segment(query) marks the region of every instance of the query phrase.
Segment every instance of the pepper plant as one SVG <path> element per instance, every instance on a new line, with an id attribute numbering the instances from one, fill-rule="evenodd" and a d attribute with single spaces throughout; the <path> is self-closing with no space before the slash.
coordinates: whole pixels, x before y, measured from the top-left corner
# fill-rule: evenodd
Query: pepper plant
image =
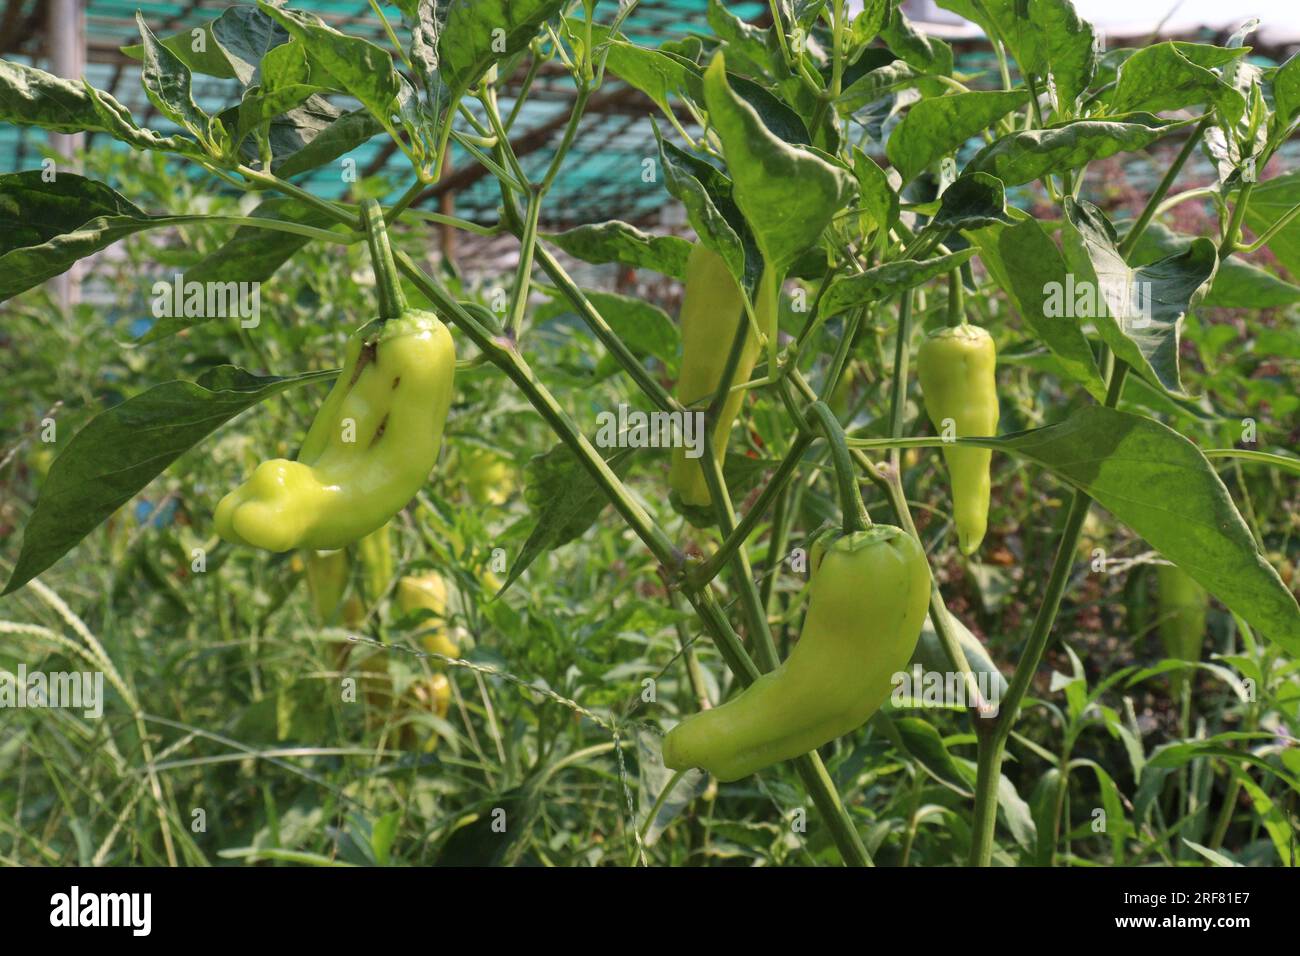
<path id="1" fill-rule="evenodd" d="M 1072 747 L 1088 724 L 1082 675 L 1070 687 L 1069 740 L 1032 822 L 1002 767 L 1074 578 L 1084 524 L 1096 505 L 1215 598 L 1250 647 L 1300 654 L 1300 611 L 1219 471 L 1261 468 L 1293 483 L 1300 465 L 1268 425 L 1238 448 L 1203 447 L 1171 425 L 1196 404 L 1180 368 L 1184 324 L 1207 303 L 1278 305 L 1295 287 L 1241 258 L 1267 247 L 1294 273 L 1300 179 L 1264 175 L 1300 121 L 1300 60 L 1264 69 L 1249 59 L 1249 24 L 1222 45 L 1171 41 L 1110 51 L 1068 0 L 939 0 L 981 28 L 998 59 L 994 76 L 963 76 L 947 43 L 919 32 L 892 0 L 771 2 L 766 27 L 744 21 L 710 0 L 706 31 L 651 46 L 623 34 L 637 0 L 398 1 L 383 46 L 338 30 L 308 12 L 264 1 L 229 7 L 198 30 L 161 38 L 138 15 L 140 76 L 150 103 L 176 130 L 163 135 L 91 84 L 0 60 L 0 120 L 112 137 L 257 201 L 249 215 L 146 212 L 105 183 L 53 168 L 0 175 L 0 202 L 11 225 L 0 248 L 0 300 L 24 293 L 119 240 L 150 230 L 228 229 L 230 238 L 192 271 L 208 281 L 276 282 L 275 273 L 310 244 L 374 248 L 382 319 L 399 321 L 409 298 L 451 328 L 462 368 L 490 368 L 535 411 L 557 444 L 530 468 L 530 534 L 500 583 L 505 595 L 545 553 L 568 546 L 612 508 L 684 620 L 682 653 L 670 663 L 706 705 L 711 692 L 697 650 L 711 642 L 741 697 L 687 723 L 666 755 L 678 772 L 652 800 L 657 811 L 693 765 L 733 780 L 788 758 L 846 865 L 873 862 L 856 805 L 862 789 L 826 765 L 866 719 L 918 767 L 945 777 L 964 798 L 969 862 L 992 862 L 999 809 L 1036 859 L 1053 860 L 1061 835 Z M 451 345 L 395 376 L 390 396 L 362 334 L 339 372 L 223 365 L 142 391 L 91 419 L 53 459 L 4 593 L 28 586 L 177 460 L 244 413 L 327 378 L 338 379 L 300 461 L 271 462 L 220 511 L 213 493 L 210 548 L 342 547 L 380 526 L 411 499 L 437 452 L 447 395 L 422 412 L 398 383 L 423 368 L 434 393 L 451 383 Z M 618 218 L 548 234 L 545 212 L 598 91 L 621 82 L 642 93 L 656 144 L 641 173 L 684 209 L 695 239 L 646 232 Z M 996 667 L 944 592 L 951 566 L 988 547 L 1009 461 L 1063 496 L 1034 614 L 1010 639 L 1009 681 L 982 682 Z M 534 346 L 542 295 L 568 308 L 645 411 L 704 420 L 701 454 L 597 446 L 595 425 L 575 415 Z M 918 652 L 960 679 L 975 765 L 954 760 L 932 726 L 881 704 L 880 670 L 897 670 L 918 640 L 910 602 L 872 589 L 917 587 L 930 618 Z M 667 386 L 640 314 L 622 298 L 582 288 L 563 264 L 575 258 L 687 280 L 680 382 Z M 812 534 L 819 522 L 909 555 L 906 569 L 848 559 L 854 548 L 832 544 L 835 579 L 813 585 L 819 643 L 837 628 L 853 639 L 811 668 L 781 665 L 802 600 Z M 499 309 L 486 308 L 403 243 L 428 244 L 435 228 L 514 237 L 518 261 Z M 391 484 L 326 501 L 310 467 L 353 393 L 373 444 L 400 418 L 410 443 L 338 464 L 339 484 L 383 485 L 367 468 L 393 471 Z M 1088 197 L 1094 171 L 1112 157 L 1141 154 L 1167 139 L 1182 144 L 1133 220 L 1115 220 Z M 327 199 L 302 185 L 304 173 L 346 169 L 353 149 L 384 139 L 409 160 L 409 177 L 381 207 L 362 194 Z M 499 184 L 499 223 L 488 226 L 420 207 L 419 198 L 444 175 L 453 148 Z M 571 111 L 543 165 L 517 155 L 512 130 L 544 67 L 572 81 Z M 135 345 L 165 368 L 169 344 L 217 318 L 183 314 L 157 319 Z M 1053 401 L 1031 413 L 999 405 L 995 374 L 1030 376 Z M 1191 201 L 1214 207 L 1213 236 L 1183 236 L 1166 225 L 1173 209 Z M 238 101 L 213 114 L 191 95 L 196 73 L 237 81 Z M 1297 768 L 1242 750 L 1242 756 L 1294 794 Z M 918 473 L 951 487 L 923 517 L 915 513 Z M 1183 174 L 1199 150 L 1215 163 L 1215 182 L 1187 188 Z M 320 534 L 282 526 L 296 502 Z M 288 495 L 242 524 L 234 509 Z M 1233 788 L 1262 789 L 1233 762 Z M 257 363 L 255 331 L 239 334 L 250 364 Z M 783 689 L 795 671 L 826 686 Z M 1123 818 L 1109 775 L 1105 805 Z M 1196 758 L 1182 750 L 1165 757 L 1167 768 Z M 748 706 L 743 733 L 727 723 Z M 1253 723 L 1239 746 L 1266 736 Z"/>

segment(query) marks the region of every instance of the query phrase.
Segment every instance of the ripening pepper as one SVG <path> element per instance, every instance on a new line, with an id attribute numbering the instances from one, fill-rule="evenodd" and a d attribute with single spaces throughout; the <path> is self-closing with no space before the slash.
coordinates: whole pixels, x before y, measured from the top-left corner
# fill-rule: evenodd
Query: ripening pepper
<path id="1" fill-rule="evenodd" d="M 680 318 L 683 350 L 676 397 L 684 407 L 709 399 L 717 392 L 739 324 L 747 322 L 742 291 L 721 257 L 701 244 L 696 244 L 689 255 Z M 708 506 L 711 501 L 702 468 L 705 458 L 686 458 L 686 448 L 674 449 L 669 479 L 670 487 L 681 503 L 692 507 Z M 724 399 L 713 433 L 713 452 L 720 462 L 724 456 L 731 428 L 744 401 L 745 391 L 733 391 Z M 749 328 L 730 385 L 748 382 L 759 353 L 760 343 Z M 768 335 L 773 334 L 774 318 L 765 297 L 760 296 L 756 317 L 760 328 Z"/>
<path id="2" fill-rule="evenodd" d="M 445 674 L 437 673 L 418 680 L 410 686 L 405 703 L 417 713 L 427 713 L 444 720 L 449 712 L 452 695 L 450 680 Z M 412 719 L 409 713 L 402 729 L 401 744 L 405 750 L 419 749 L 426 753 L 434 752 L 439 742 L 439 733 L 425 722 Z"/>
<path id="3" fill-rule="evenodd" d="M 357 542 L 356 549 L 362 571 L 361 580 L 366 601 L 369 606 L 375 606 L 387 590 L 394 573 L 393 548 L 391 538 L 391 523 L 386 523 L 379 528 L 363 537 Z"/>
<path id="4" fill-rule="evenodd" d="M 363 326 L 349 339 L 343 368 L 311 426 L 296 461 L 274 459 L 259 464 L 248 481 L 224 497 L 216 509 L 216 530 L 225 540 L 278 552 L 298 548 L 336 550 L 379 529 L 414 497 L 435 464 L 452 393 L 455 353 L 450 333 L 436 315 L 407 307 L 392 262 L 377 205 L 363 204 L 376 265 L 376 279 L 381 295 L 381 316 Z"/>
<path id="5" fill-rule="evenodd" d="M 499 455 L 483 449 L 474 449 L 465 453 L 462 459 L 461 468 L 465 484 L 472 499 L 477 504 L 499 506 L 508 501 L 515 488 L 516 476 L 514 469 Z"/>
<path id="6" fill-rule="evenodd" d="M 423 623 L 422 627 L 426 628 L 420 639 L 425 651 L 456 659 L 461 655 L 458 643 L 451 633 L 446 622 L 448 595 L 446 583 L 436 571 L 417 576 L 406 576 L 399 580 L 397 591 L 398 604 L 403 614 L 411 614 L 423 609 L 432 612 L 433 617 Z"/>
<path id="7" fill-rule="evenodd" d="M 1185 571 L 1175 565 L 1157 565 L 1158 612 L 1159 620 L 1158 628 L 1160 639 L 1167 656 L 1174 659 L 1194 662 L 1200 660 L 1202 643 L 1206 628 L 1206 616 L 1209 599 L 1208 592 Z M 1172 685 L 1176 693 L 1180 693 L 1187 680 L 1187 673 L 1179 673 L 1172 676 Z"/>
<path id="8" fill-rule="evenodd" d="M 906 667 L 914 651 L 928 607 L 932 580 L 924 553 L 915 539 L 896 527 L 878 526 L 841 536 L 814 549 L 809 604 L 801 635 L 788 659 L 726 703 L 686 718 L 669 732 L 663 743 L 663 763 L 672 770 L 701 767 L 723 781 L 737 780 L 770 765 L 804 754 L 863 725 L 891 693 L 893 675 Z"/>
<path id="9" fill-rule="evenodd" d="M 942 436 L 958 438 L 992 436 L 996 433 L 999 411 L 995 374 L 996 350 L 991 336 L 981 327 L 964 324 L 940 329 L 928 336 L 919 351 L 917 366 L 918 377 L 929 417 Z M 990 471 L 991 449 L 954 445 L 943 447 L 942 453 L 950 475 L 955 524 L 962 553 L 971 555 L 978 549 L 986 531 L 990 497 Z"/>

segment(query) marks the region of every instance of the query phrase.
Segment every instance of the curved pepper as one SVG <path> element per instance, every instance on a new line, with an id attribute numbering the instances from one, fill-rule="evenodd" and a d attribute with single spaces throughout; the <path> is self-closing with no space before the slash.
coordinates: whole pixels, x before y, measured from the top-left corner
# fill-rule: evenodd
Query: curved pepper
<path id="1" fill-rule="evenodd" d="M 680 318 L 683 350 L 676 397 L 684 407 L 711 398 L 719 387 L 739 323 L 748 323 L 744 310 L 744 299 L 739 286 L 721 257 L 701 244 L 696 244 L 689 255 Z M 684 448 L 676 448 L 673 454 L 669 480 L 670 487 L 683 504 L 693 507 L 708 506 L 711 501 L 702 467 L 705 458 L 687 459 Z M 744 391 L 729 392 L 722 405 L 713 433 L 713 449 L 720 462 L 725 453 L 730 432 L 745 397 Z M 761 347 L 752 330 L 748 330 L 731 383 L 748 382 Z M 760 297 L 756 314 L 759 327 L 768 335 L 772 334 L 774 320 L 765 297 Z"/>
<path id="2" fill-rule="evenodd" d="M 668 734 L 663 743 L 664 764 L 674 770 L 700 766 L 724 782 L 739 779 L 767 766 L 804 754 L 863 725 L 891 693 L 893 675 L 906 667 L 915 648 L 928 607 L 931 581 L 925 554 L 915 539 L 896 527 L 878 526 L 835 539 L 816 551 L 808 609 L 801 636 L 788 659 L 724 705 L 687 717 Z"/>
<path id="3" fill-rule="evenodd" d="M 992 436 L 996 433 L 999 411 L 995 374 L 996 350 L 991 336 L 982 328 L 964 323 L 960 326 L 943 328 L 930 335 L 922 345 L 918 355 L 917 371 L 928 416 L 940 433 L 959 438 Z M 990 449 L 952 445 L 941 450 L 950 474 L 955 523 L 962 553 L 971 555 L 978 549 L 986 531 L 990 497 Z M 956 433 L 947 431 L 949 419 Z"/>
<path id="4" fill-rule="evenodd" d="M 215 513 L 216 530 L 225 540 L 278 552 L 300 547 L 322 550 L 338 549 L 379 529 L 415 496 L 435 464 L 452 393 L 455 354 L 451 335 L 436 315 L 406 307 L 389 255 L 386 264 L 376 255 L 376 275 L 386 316 L 364 325 L 349 340 L 343 369 L 313 422 L 296 461 L 276 459 L 260 463 L 249 480 L 222 499 Z M 388 249 L 377 207 L 367 204 L 367 221 L 376 244 Z"/>

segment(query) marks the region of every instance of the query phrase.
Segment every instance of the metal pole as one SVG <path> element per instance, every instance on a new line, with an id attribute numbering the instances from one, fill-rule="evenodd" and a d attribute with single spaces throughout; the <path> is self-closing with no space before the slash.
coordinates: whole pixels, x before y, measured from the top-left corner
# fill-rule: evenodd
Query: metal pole
<path id="1" fill-rule="evenodd" d="M 47 17 L 47 49 L 51 70 L 55 75 L 74 80 L 79 79 L 84 72 L 86 59 L 85 26 L 83 0 L 50 0 Z M 52 280 L 51 287 L 60 306 L 66 310 L 79 301 L 80 269 L 78 264 L 64 274 Z M 78 171 L 77 153 L 84 147 L 84 133 L 49 133 L 50 146 L 56 153 L 69 159 L 68 171 Z"/>

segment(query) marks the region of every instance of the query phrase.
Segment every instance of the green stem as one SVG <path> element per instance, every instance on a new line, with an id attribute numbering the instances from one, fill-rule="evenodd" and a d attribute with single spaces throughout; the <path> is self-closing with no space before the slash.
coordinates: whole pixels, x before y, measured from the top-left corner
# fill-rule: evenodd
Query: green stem
<path id="1" fill-rule="evenodd" d="M 659 793 L 647 816 L 639 833 L 640 842 L 644 843 L 654 821 L 667 798 L 685 774 L 685 771 L 676 771 Z"/>
<path id="2" fill-rule="evenodd" d="M 663 411 L 681 411 L 681 406 L 667 392 L 643 363 L 634 356 L 546 247 L 539 243 L 535 250 L 537 262 L 574 308 L 578 315 L 597 338 L 613 356 L 657 409 Z"/>
<path id="3" fill-rule="evenodd" d="M 394 222 L 427 187 L 427 183 L 417 178 L 393 206 L 389 207 L 386 213 L 386 221 Z"/>
<path id="4" fill-rule="evenodd" d="M 269 173 L 265 173 L 240 165 L 235 170 L 246 179 L 259 185 L 275 189 L 323 212 L 336 220 L 355 226 L 355 220 L 336 204 L 320 198 L 290 182 Z"/>
<path id="5" fill-rule="evenodd" d="M 1163 200 L 1168 193 L 1180 172 L 1204 134 L 1210 123 L 1210 117 L 1206 116 L 1194 128 L 1155 190 L 1150 197 L 1142 212 L 1118 248 L 1121 257 L 1127 259 L 1159 209 Z"/>
<path id="6" fill-rule="evenodd" d="M 842 513 L 842 528 L 845 534 L 863 531 L 871 524 L 858 489 L 857 478 L 845 440 L 843 429 L 827 405 L 822 400 L 813 403 L 810 410 L 811 416 L 818 421 L 831 451 L 837 483 Z"/>
<path id="7" fill-rule="evenodd" d="M 521 248 L 512 296 L 511 308 L 504 332 L 513 339 L 518 339 L 528 301 L 536 244 L 541 201 L 541 190 L 534 190 L 529 196 L 523 229 L 520 239 Z"/>
<path id="8" fill-rule="evenodd" d="M 787 454 L 757 500 L 724 541 L 716 553 L 696 568 L 688 577 L 694 586 L 702 587 L 711 581 L 719 573 L 736 549 L 747 540 L 774 500 L 784 493 L 805 452 L 814 439 L 812 431 L 800 431 Z"/>
<path id="9" fill-rule="evenodd" d="M 549 189 L 559 172 L 561 164 L 572 144 L 592 90 L 586 83 L 580 87 L 575 101 L 571 109 L 571 114 L 562 139 L 541 184 L 541 190 L 544 194 Z"/>
<path id="10" fill-rule="evenodd" d="M 312 227 L 294 222 L 256 217 L 203 215 L 190 217 L 174 217 L 189 222 L 211 224 L 226 224 L 294 234 L 311 239 L 340 244 L 350 245 L 363 240 L 364 236 L 361 232 L 341 233 Z M 179 225 L 183 223 L 172 221 L 167 225 Z"/>
<path id="11" fill-rule="evenodd" d="M 970 856 L 970 865 L 987 867 L 991 860 L 997 808 L 997 791 L 1005 744 L 1015 723 L 1020 705 L 1041 662 L 1072 569 L 1080 533 L 1092 500 L 1083 490 L 1075 490 L 1066 518 L 1042 601 L 1035 618 L 1028 643 L 1018 663 L 1010 685 L 1002 701 L 996 721 L 982 718 L 975 723 L 979 748 L 977 768 L 976 797 Z M 1115 408 L 1122 390 L 1128 367 L 1122 363 L 1115 363 L 1108 387 L 1106 407 Z"/>
<path id="12" fill-rule="evenodd" d="M 1219 248 L 1220 259 L 1224 259 L 1237 250 L 1237 241 L 1251 195 L 1255 187 L 1255 183 L 1244 183 L 1240 190 L 1237 202 L 1233 208 L 1231 216 Z"/>
<path id="13" fill-rule="evenodd" d="M 1244 246 L 1237 246 L 1235 250 L 1242 253 L 1252 253 L 1263 247 L 1292 222 L 1300 213 L 1300 203 L 1291 208 L 1269 227 L 1251 244 Z"/>
<path id="14" fill-rule="evenodd" d="M 893 367 L 893 380 L 891 386 L 890 409 L 890 436 L 896 438 L 901 437 L 903 430 L 903 417 L 905 412 L 908 377 L 912 307 L 912 292 L 909 290 L 903 293 L 899 308 Z M 899 464 L 899 451 L 893 448 L 890 453 L 892 464 L 897 471 Z"/>
<path id="15" fill-rule="evenodd" d="M 361 214 L 371 255 L 379 302 L 379 317 L 383 319 L 396 319 L 408 309 L 397 271 L 388 237 L 382 208 L 376 200 L 368 199 L 361 203 Z"/>
<path id="16" fill-rule="evenodd" d="M 624 519 L 662 565 L 673 570 L 681 566 L 681 556 L 669 539 L 631 495 L 603 458 L 550 393 L 536 378 L 531 369 L 516 350 L 502 345 L 492 332 L 480 323 L 439 283 L 425 273 L 404 252 L 398 251 L 395 255 L 397 266 L 434 305 L 442 316 L 461 328 L 484 354 L 511 379 L 562 441 L 568 446 Z"/>
<path id="17" fill-rule="evenodd" d="M 502 233 L 504 228 L 500 225 L 486 226 L 456 217 L 430 211 L 418 209 L 406 209 L 401 214 L 423 221 L 449 226 L 485 237 L 494 237 Z M 394 209 L 390 207 L 385 218 L 391 222 L 396 216 Z"/>
<path id="18" fill-rule="evenodd" d="M 947 306 L 946 323 L 948 327 L 955 328 L 965 323 L 964 294 L 960 269 L 956 269 L 949 273 L 949 293 Z"/>

